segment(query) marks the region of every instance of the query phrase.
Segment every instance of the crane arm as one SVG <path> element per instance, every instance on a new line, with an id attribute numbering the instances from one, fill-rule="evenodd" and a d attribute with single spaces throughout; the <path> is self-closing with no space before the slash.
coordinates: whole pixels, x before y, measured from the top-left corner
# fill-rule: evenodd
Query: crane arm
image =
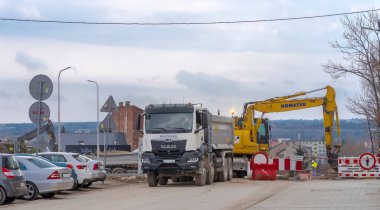
<path id="1" fill-rule="evenodd" d="M 299 92 L 295 94 L 281 97 L 277 97 L 268 99 L 263 101 L 252 102 L 246 103 L 243 115 L 244 123 L 244 127 L 252 129 L 252 133 L 257 133 L 258 130 L 262 122 L 263 117 L 265 113 L 284 112 L 311 108 L 321 106 L 323 107 L 324 128 L 325 138 L 325 143 L 328 151 L 332 151 L 334 146 L 332 142 L 333 131 L 334 123 L 334 118 L 335 116 L 338 138 L 340 138 L 340 126 L 336 102 L 335 101 L 335 90 L 329 86 L 325 86 L 327 87 L 315 90 L 306 92 Z M 318 91 L 326 89 L 326 93 L 325 97 L 298 98 L 294 99 L 296 97 L 308 94 L 309 93 Z M 257 122 L 254 121 L 255 116 L 255 111 L 263 112 L 262 113 L 261 117 L 257 119 Z M 252 135 L 253 138 L 256 135 Z"/>
<path id="2" fill-rule="evenodd" d="M 49 149 L 52 151 L 56 151 L 56 140 L 54 132 L 54 128 L 53 124 L 49 119 L 48 122 L 45 124 L 41 126 L 40 125 L 39 132 L 40 134 L 44 132 L 47 132 L 49 139 Z M 17 142 L 28 140 L 31 140 L 37 136 L 37 129 L 39 128 L 36 128 L 31 131 L 17 138 Z"/>

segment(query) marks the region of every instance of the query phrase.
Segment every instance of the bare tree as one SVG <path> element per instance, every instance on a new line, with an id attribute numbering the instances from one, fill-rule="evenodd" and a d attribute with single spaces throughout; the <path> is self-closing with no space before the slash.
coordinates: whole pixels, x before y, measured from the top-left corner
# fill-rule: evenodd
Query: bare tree
<path id="1" fill-rule="evenodd" d="M 379 15 L 377 12 L 369 12 L 353 18 L 345 17 L 341 19 L 341 21 L 345 29 L 343 36 L 343 42 L 333 41 L 335 42 L 330 42 L 331 47 L 336 49 L 343 54 L 343 62 L 338 62 L 330 60 L 325 64 L 323 64 L 324 71 L 330 74 L 332 78 L 336 79 L 350 75 L 354 75 L 360 78 L 361 86 L 362 89 L 361 94 L 351 98 L 348 98 L 348 104 L 347 108 L 352 112 L 366 117 L 375 122 L 378 128 L 380 127 L 380 44 L 380 30 L 368 30 L 373 29 L 380 28 Z"/>

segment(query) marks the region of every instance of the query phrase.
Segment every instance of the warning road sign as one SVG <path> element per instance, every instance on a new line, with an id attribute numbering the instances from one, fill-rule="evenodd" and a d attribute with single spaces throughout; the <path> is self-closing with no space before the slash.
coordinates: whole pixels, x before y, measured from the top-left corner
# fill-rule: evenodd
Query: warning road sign
<path id="1" fill-rule="evenodd" d="M 375 167 L 376 163 L 376 159 L 374 155 L 371 153 L 366 153 L 362 154 L 359 158 L 359 165 L 365 170 L 369 170 Z"/>
<path id="2" fill-rule="evenodd" d="M 118 111 L 118 109 L 114 100 L 112 96 L 110 96 L 107 100 L 106 102 L 100 110 L 100 112 L 113 112 Z"/>

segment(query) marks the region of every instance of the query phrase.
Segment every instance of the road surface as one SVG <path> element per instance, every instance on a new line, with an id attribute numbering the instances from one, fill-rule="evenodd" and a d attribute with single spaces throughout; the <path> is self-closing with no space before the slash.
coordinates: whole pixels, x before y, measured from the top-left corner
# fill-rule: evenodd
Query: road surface
<path id="1" fill-rule="evenodd" d="M 21 200 L 16 200 L 14 204 L 2 206 L 0 209 L 19 210 L 32 210 L 47 209 L 51 210 L 68 209 L 107 210 L 132 209 L 140 210 L 149 209 L 195 209 L 199 210 L 206 209 L 287 209 L 379 209 L 380 187 L 379 180 L 328 180 L 306 181 L 302 182 L 294 181 L 253 181 L 241 179 L 234 179 L 230 182 L 218 183 L 210 186 L 198 187 L 192 184 L 176 183 L 172 183 L 165 186 L 153 188 L 148 188 L 147 183 L 129 184 L 105 184 L 107 185 L 96 184 L 89 189 L 83 189 L 76 192 L 64 192 L 51 199 L 40 199 L 29 202 Z"/>

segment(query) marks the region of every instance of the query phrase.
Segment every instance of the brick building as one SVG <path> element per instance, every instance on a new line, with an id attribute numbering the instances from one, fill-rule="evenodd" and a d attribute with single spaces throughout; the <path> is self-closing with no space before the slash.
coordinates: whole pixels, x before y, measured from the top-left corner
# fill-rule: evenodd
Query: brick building
<path id="1" fill-rule="evenodd" d="M 143 134 L 142 132 L 135 130 L 136 126 L 137 118 L 137 116 L 143 112 L 143 110 L 135 105 L 131 105 L 129 101 L 124 102 L 126 103 L 120 102 L 119 103 L 117 112 L 113 112 L 112 117 L 115 124 L 115 132 L 121 132 L 125 133 L 127 141 L 128 144 L 131 145 L 131 149 L 132 151 L 138 148 L 139 138 L 142 138 Z"/>

